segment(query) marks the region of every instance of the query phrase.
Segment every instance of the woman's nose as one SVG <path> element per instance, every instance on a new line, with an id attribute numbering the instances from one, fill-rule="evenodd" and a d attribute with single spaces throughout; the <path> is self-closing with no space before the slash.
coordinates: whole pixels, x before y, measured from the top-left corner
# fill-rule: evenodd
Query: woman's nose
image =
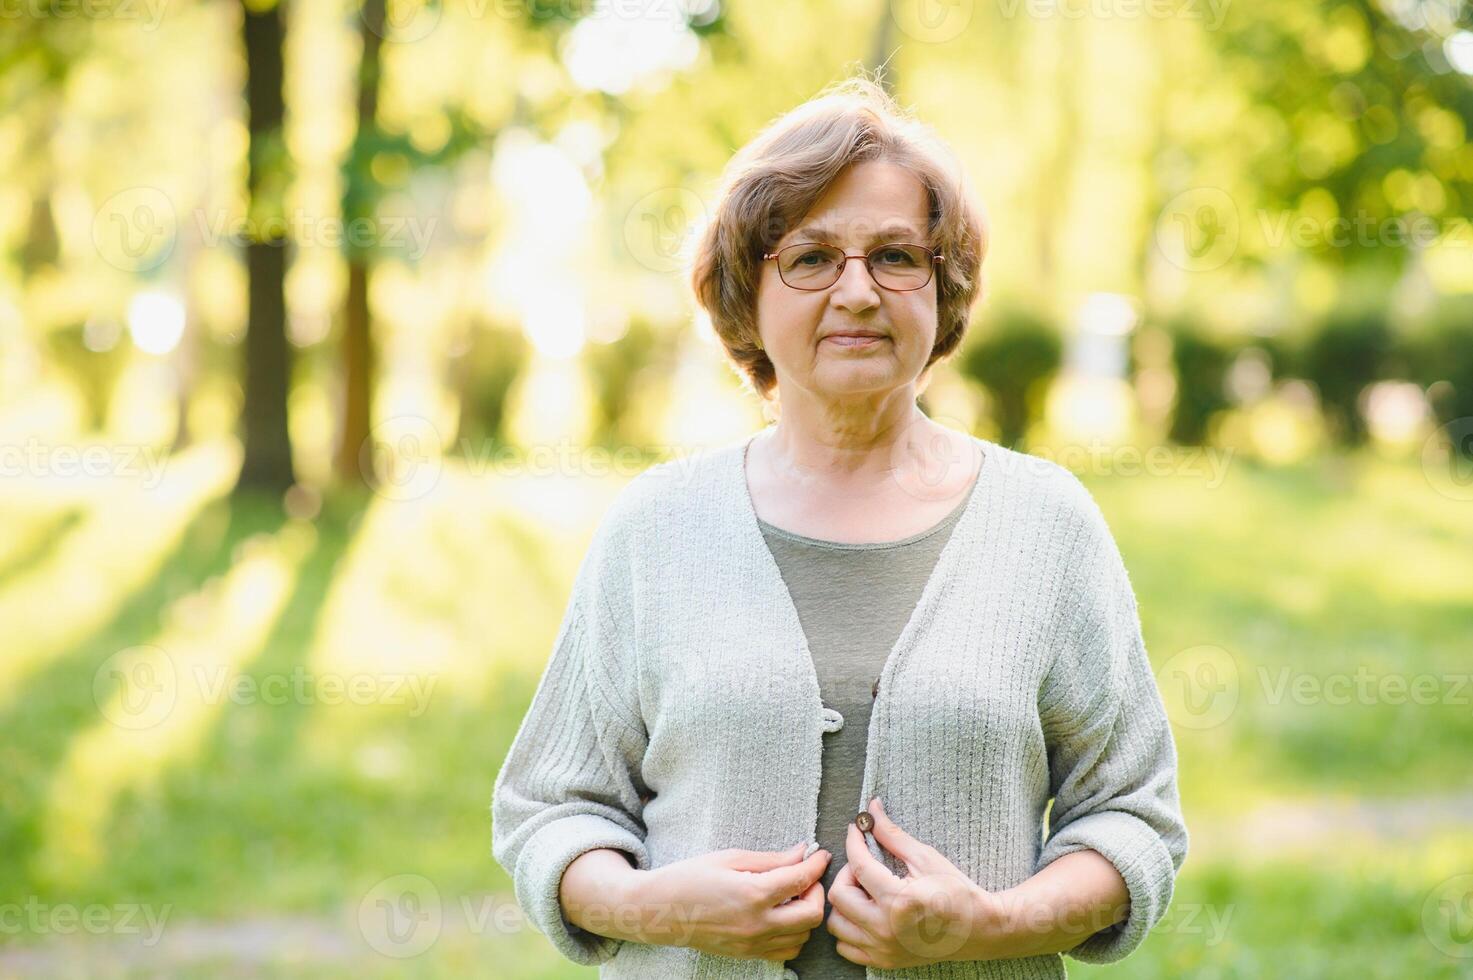
<path id="1" fill-rule="evenodd" d="M 880 300 L 877 286 L 863 258 L 854 258 L 845 263 L 838 280 L 832 288 L 832 298 L 836 306 L 846 310 L 868 309 L 879 304 Z"/>

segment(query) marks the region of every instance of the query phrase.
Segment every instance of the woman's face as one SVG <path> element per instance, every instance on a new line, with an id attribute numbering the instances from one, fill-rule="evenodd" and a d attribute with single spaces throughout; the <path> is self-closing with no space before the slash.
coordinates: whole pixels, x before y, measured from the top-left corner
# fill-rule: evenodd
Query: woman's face
<path id="1" fill-rule="evenodd" d="M 757 292 L 757 326 L 767 355 L 774 365 L 780 394 L 795 387 L 823 399 L 881 393 L 917 383 L 933 348 L 938 324 L 935 276 L 921 289 L 899 292 L 879 287 L 862 259 L 847 261 L 839 280 L 823 291 L 806 291 L 788 287 L 780 278 L 776 260 L 764 261 Z M 806 217 L 771 250 L 802 242 L 825 242 L 841 248 L 847 255 L 862 255 L 878 245 L 895 241 L 927 245 L 928 196 L 924 185 L 909 171 L 888 161 L 869 161 L 853 165 L 839 175 Z M 864 341 L 842 335 L 857 332 L 879 335 Z"/>

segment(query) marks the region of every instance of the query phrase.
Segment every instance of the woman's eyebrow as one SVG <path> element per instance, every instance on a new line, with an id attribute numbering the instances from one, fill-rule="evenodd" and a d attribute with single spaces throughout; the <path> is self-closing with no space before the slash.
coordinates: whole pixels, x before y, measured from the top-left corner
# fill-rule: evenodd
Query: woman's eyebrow
<path id="1" fill-rule="evenodd" d="M 919 233 L 911 226 L 904 224 L 885 226 L 872 234 L 867 243 L 871 245 L 893 241 L 918 241 Z M 819 226 L 808 226 L 796 230 L 792 234 L 798 238 L 816 241 L 832 242 L 837 235 L 834 230 Z"/>

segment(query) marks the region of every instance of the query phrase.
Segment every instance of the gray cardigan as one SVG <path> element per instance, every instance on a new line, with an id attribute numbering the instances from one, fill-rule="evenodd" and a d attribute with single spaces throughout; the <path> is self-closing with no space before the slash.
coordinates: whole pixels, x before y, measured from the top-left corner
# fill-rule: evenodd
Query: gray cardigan
<path id="1" fill-rule="evenodd" d="M 811 656 L 793 603 L 758 525 L 742 466 L 749 437 L 652 466 L 621 490 L 593 535 L 537 691 L 494 783 L 492 849 L 531 924 L 569 958 L 615 980 L 795 977 L 783 964 L 605 938 L 570 926 L 558 901 L 561 875 L 574 858 L 596 847 L 623 850 L 646 870 L 720 849 L 783 850 L 815 837 L 823 733 L 843 725 L 842 716 L 823 705 Z M 988 890 L 1013 888 L 1065 853 L 1091 848 L 1112 862 L 1129 886 L 1129 918 L 1090 937 L 1066 955 L 1100 964 L 1126 957 L 1165 914 L 1189 843 L 1178 800 L 1175 746 L 1141 635 L 1135 597 L 1118 550 L 1094 498 L 1066 468 L 977 438 L 985 460 L 968 502 L 879 678 L 857 811 L 878 794 L 893 820 Z M 868 978 L 1064 978 L 1061 954 L 1002 960 L 951 962 L 899 970 L 866 969 Z M 866 836 L 872 854 L 900 877 L 905 867 Z"/>

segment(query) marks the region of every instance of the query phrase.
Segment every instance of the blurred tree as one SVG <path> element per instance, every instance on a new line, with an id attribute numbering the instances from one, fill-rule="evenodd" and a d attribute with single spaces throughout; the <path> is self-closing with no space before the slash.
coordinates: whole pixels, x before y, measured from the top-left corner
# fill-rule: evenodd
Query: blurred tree
<path id="1" fill-rule="evenodd" d="M 287 242 L 275 232 L 286 225 L 281 221 L 287 164 L 284 139 L 283 52 L 284 29 L 280 4 L 272 0 L 242 0 L 243 34 L 246 57 L 246 99 L 249 127 L 247 188 L 253 233 L 247 247 L 248 319 L 245 343 L 245 379 L 242 417 L 244 454 L 238 486 L 283 491 L 295 483 L 287 412 L 290 372 L 290 353 L 285 330 L 285 279 Z"/>
<path id="2" fill-rule="evenodd" d="M 369 297 L 370 264 L 376 250 L 359 244 L 356 235 L 345 236 L 348 277 L 341 344 L 343 396 L 342 422 L 335 463 L 338 478 L 353 483 L 370 483 L 373 467 L 362 465 L 360 458 L 370 434 L 374 364 Z M 374 224 L 379 194 L 368 157 L 369 146 L 378 140 L 377 123 L 381 66 L 382 31 L 387 28 L 386 0 L 364 0 L 359 23 L 361 54 L 356 90 L 356 130 L 351 158 L 355 165 L 347 168 L 342 209 L 347 228 Z"/>
<path id="3" fill-rule="evenodd" d="M 1015 307 L 998 314 L 987 324 L 977 330 L 977 338 L 963 348 L 958 361 L 960 371 L 983 387 L 988 393 L 1001 444 L 1021 447 L 1029 426 L 1041 413 L 1044 390 L 1060 368 L 1062 356 L 1062 346 L 1058 330 L 1041 316 Z"/>
<path id="4" fill-rule="evenodd" d="M 1464 296 L 1446 303 L 1435 315 L 1427 330 L 1416 336 L 1409 349 L 1412 366 L 1410 375 L 1426 388 L 1437 425 L 1445 427 L 1453 438 L 1454 450 L 1469 459 L 1473 459 L 1473 442 L 1466 437 L 1473 432 L 1473 297 Z"/>
<path id="5" fill-rule="evenodd" d="M 1473 199 L 1473 177 L 1464 136 L 1473 120 L 1473 89 L 1466 75 L 1450 66 L 1443 41 L 1469 25 L 1470 11 L 1465 4 L 1419 3 L 1378 4 L 1365 0 L 1271 4 L 1260 1 L 1236 5 L 1214 35 L 1235 84 L 1252 105 L 1243 117 L 1245 138 L 1232 149 L 1247 151 L 1242 170 L 1251 175 L 1263 203 L 1287 213 L 1306 208 L 1320 233 L 1309 248 L 1325 261 L 1347 266 L 1368 262 L 1400 268 L 1408 256 L 1408 239 L 1418 226 L 1441 229 Z"/>
<path id="6" fill-rule="evenodd" d="M 86 342 L 87 327 L 82 324 L 70 324 L 49 330 L 46 336 L 46 347 L 49 361 L 70 377 L 81 396 L 85 414 L 83 425 L 96 432 L 105 428 L 112 396 L 133 347 L 125 339 L 106 350 L 93 350 Z"/>
<path id="7" fill-rule="evenodd" d="M 887 0 L 879 4 L 879 13 L 873 29 L 870 52 L 867 61 L 867 67 L 877 83 L 893 96 L 896 92 L 898 78 L 894 65 L 894 56 L 899 52 L 895 45 L 895 21 L 891 3 Z"/>
<path id="8" fill-rule="evenodd" d="M 459 441 L 487 442 L 494 446 L 501 445 L 505 440 L 504 425 L 509 390 L 531 356 L 531 346 L 520 329 L 514 326 L 491 325 L 469 321 L 463 337 L 452 353 L 451 370 L 452 380 L 459 395 Z"/>
<path id="9" fill-rule="evenodd" d="M 590 345 L 585 351 L 585 359 L 594 387 L 597 417 L 594 441 L 606 446 L 640 445 L 645 434 L 632 431 L 631 409 L 643 387 L 670 375 L 676 365 L 680 336 L 677 330 L 658 327 L 647 319 L 637 318 L 631 322 L 625 335 L 612 343 Z"/>
<path id="10" fill-rule="evenodd" d="M 1367 428 L 1359 406 L 1360 393 L 1371 383 L 1399 374 L 1392 366 L 1392 335 L 1382 310 L 1336 311 L 1309 335 L 1299 360 L 1304 377 L 1314 383 L 1320 396 L 1321 406 L 1332 436 L 1343 445 L 1354 447 L 1366 442 Z"/>
<path id="11" fill-rule="evenodd" d="M 12 181 L 18 176 L 29 182 L 29 214 L 17 257 L 21 272 L 28 277 L 57 261 L 59 254 L 59 238 L 52 206 L 52 185 L 57 169 L 48 165 L 54 133 L 63 120 L 64 90 L 73 66 L 81 59 L 91 32 L 66 27 L 62 20 L 44 17 L 7 17 L 5 31 L 0 33 L 0 78 L 4 81 L 0 103 L 6 117 L 22 118 L 29 123 L 23 131 L 24 145 L 16 159 L 32 163 L 23 175 L 11 175 Z"/>
<path id="12" fill-rule="evenodd" d="M 1172 341 L 1172 359 L 1176 377 L 1176 397 L 1169 434 L 1170 440 L 1179 445 L 1201 445 L 1207 443 L 1212 416 L 1230 405 L 1224 386 L 1233 355 L 1228 346 L 1209 335 L 1200 324 L 1185 318 L 1176 318 L 1165 328 Z"/>

